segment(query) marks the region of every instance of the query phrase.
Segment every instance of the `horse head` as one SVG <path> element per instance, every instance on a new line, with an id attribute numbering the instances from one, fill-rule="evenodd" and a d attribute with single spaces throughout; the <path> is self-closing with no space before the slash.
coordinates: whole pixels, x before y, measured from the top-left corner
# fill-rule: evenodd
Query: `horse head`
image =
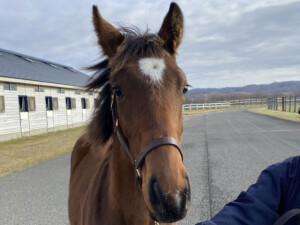
<path id="1" fill-rule="evenodd" d="M 102 17 L 95 5 L 93 9 L 93 21 L 96 34 L 103 53 L 107 59 L 91 68 L 99 71 L 100 75 L 90 83 L 89 88 L 102 88 L 95 117 L 99 117 L 99 121 L 103 121 L 99 132 L 94 132 L 95 139 L 99 139 L 104 142 L 113 135 L 117 125 L 133 159 L 138 158 L 143 148 L 153 140 L 163 137 L 170 137 L 180 144 L 180 138 L 183 130 L 182 107 L 184 96 L 188 86 L 185 74 L 178 66 L 176 60 L 176 53 L 183 36 L 183 15 L 177 4 L 171 3 L 170 8 L 157 35 L 148 32 L 142 33 L 136 29 L 124 28 L 118 30 Z M 162 145 L 157 145 L 143 157 L 139 171 L 143 198 L 152 219 L 159 222 L 173 222 L 182 219 L 186 214 L 190 199 L 190 186 L 187 172 L 182 160 L 182 156 L 178 146 L 166 143 Z M 121 141 L 115 135 L 115 142 Z M 92 122 L 90 126 L 100 126 Z M 131 166 L 130 159 L 127 166 Z M 115 110 L 115 115 L 111 112 Z"/>

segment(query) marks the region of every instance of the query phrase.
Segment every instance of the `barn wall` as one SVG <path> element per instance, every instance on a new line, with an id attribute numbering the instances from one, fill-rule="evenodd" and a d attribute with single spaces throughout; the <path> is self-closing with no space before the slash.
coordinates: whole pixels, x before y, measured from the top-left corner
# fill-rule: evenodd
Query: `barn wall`
<path id="1" fill-rule="evenodd" d="M 3 141 L 11 139 L 54 131 L 81 126 L 87 123 L 91 117 L 94 105 L 94 100 L 97 96 L 97 93 L 90 95 L 81 91 L 81 94 L 75 94 L 75 89 L 65 89 L 65 93 L 58 93 L 56 87 L 44 87 L 44 92 L 34 92 L 34 85 L 26 84 L 17 84 L 17 91 L 8 91 L 4 90 L 4 83 L 0 81 L 0 96 L 4 96 L 5 106 L 4 112 L 0 112 L 0 141 Z M 20 112 L 18 98 L 19 95 L 24 95 L 35 98 L 35 110 L 27 112 Z M 45 97 L 47 96 L 58 97 L 58 109 L 47 111 L 46 108 Z M 66 97 L 76 98 L 76 108 L 71 110 L 66 110 Z M 90 101 L 90 109 L 82 109 L 81 98 L 88 98 Z"/>
<path id="2" fill-rule="evenodd" d="M 43 92 L 34 92 L 34 87 L 35 86 L 26 84 L 21 86 L 25 86 L 25 92 L 24 94 L 31 97 L 35 97 L 36 109 L 36 111 L 32 111 L 28 112 L 28 119 L 30 127 L 30 134 L 28 135 L 33 135 L 47 132 L 46 110 L 45 103 L 45 93 Z"/>
<path id="3" fill-rule="evenodd" d="M 2 136 L 1 141 L 4 137 L 6 140 L 6 137 L 11 136 L 12 138 L 16 138 L 21 137 L 20 120 L 19 106 L 16 98 L 17 98 L 17 92 L 11 91 L 4 91 L 4 83 L 0 82 L 0 95 L 5 97 L 4 98 L 5 106 L 5 111 L 1 113 L 0 114 L 0 136 Z"/>

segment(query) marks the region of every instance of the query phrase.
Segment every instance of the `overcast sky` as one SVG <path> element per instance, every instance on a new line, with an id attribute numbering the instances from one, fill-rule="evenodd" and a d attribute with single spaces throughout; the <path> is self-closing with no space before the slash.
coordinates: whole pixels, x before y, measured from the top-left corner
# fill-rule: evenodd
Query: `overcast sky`
<path id="1" fill-rule="evenodd" d="M 184 38 L 179 50 L 178 61 L 179 66 L 185 71 L 189 82 L 192 86 L 201 88 L 214 87 L 242 86 L 250 84 L 258 84 L 292 80 L 300 80 L 300 1 L 289 0 L 183 0 L 177 1 L 183 12 L 185 21 Z M 91 21 L 91 9 L 93 4 L 97 4 L 104 18 L 113 24 L 132 25 L 145 29 L 147 25 L 152 32 L 157 32 L 169 7 L 169 2 L 165 0 L 101 0 L 96 1 L 84 0 L 63 1 L 59 0 L 32 0 L 28 1 L 16 0 L 1 0 L 0 7 L 0 48 L 14 51 L 71 66 L 77 69 L 93 64 L 99 59 L 100 51 L 96 44 L 96 40 Z"/>

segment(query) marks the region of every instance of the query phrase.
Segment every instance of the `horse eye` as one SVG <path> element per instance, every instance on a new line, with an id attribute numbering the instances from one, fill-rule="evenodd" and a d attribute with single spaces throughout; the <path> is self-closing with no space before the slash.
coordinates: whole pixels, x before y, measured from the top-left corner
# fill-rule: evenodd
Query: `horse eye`
<path id="1" fill-rule="evenodd" d="M 188 90 L 188 86 L 185 86 L 182 92 L 184 94 L 186 94 Z"/>
<path id="2" fill-rule="evenodd" d="M 117 97 L 122 97 L 123 95 L 120 89 L 121 88 L 115 87 L 112 88 L 114 93 Z"/>

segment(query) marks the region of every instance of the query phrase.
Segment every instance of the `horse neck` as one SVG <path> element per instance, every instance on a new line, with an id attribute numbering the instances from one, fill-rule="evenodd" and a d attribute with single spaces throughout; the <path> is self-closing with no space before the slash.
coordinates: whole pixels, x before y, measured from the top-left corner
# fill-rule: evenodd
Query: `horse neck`
<path id="1" fill-rule="evenodd" d="M 110 182 L 110 196 L 113 196 L 113 201 L 117 206 L 124 219 L 126 224 L 135 225 L 133 224 L 148 225 L 153 224 L 153 220 L 150 220 L 148 211 L 145 204 L 142 192 L 142 187 L 138 182 L 135 176 L 134 172 L 134 168 L 124 150 L 121 146 L 119 142 L 115 136 L 112 147 L 110 151 L 111 156 L 110 163 L 110 169 L 111 173 Z M 137 222 L 132 220 L 136 218 Z"/>

